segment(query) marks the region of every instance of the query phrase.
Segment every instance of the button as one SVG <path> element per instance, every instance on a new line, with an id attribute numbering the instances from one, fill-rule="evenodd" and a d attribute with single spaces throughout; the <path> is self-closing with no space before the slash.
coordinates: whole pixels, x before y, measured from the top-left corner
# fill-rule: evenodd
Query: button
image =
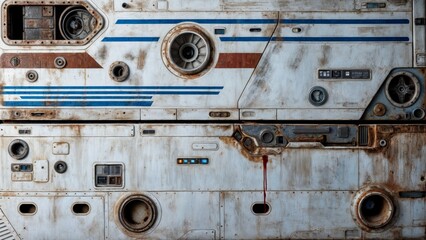
<path id="1" fill-rule="evenodd" d="M 201 159 L 201 164 L 208 164 L 208 159 Z"/>

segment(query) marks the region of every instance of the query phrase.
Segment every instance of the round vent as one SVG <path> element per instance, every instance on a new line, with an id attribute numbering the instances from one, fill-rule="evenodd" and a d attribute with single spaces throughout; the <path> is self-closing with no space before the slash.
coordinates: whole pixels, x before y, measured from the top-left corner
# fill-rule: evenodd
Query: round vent
<path id="1" fill-rule="evenodd" d="M 388 79 L 386 83 L 386 91 L 385 91 L 387 99 L 396 107 L 408 107 L 412 105 L 416 102 L 420 95 L 420 84 L 418 79 L 412 74 L 408 72 L 399 72 L 391 75 Z"/>
<path id="2" fill-rule="evenodd" d="M 72 40 L 80 40 L 86 38 L 93 30 L 97 24 L 96 19 L 84 8 L 71 6 L 66 9 L 61 15 L 59 20 L 60 24 L 60 32 L 65 39 Z"/>
<path id="3" fill-rule="evenodd" d="M 198 74 L 201 75 L 211 66 L 212 54 L 213 50 L 209 39 L 202 29 L 198 28 L 200 27 L 183 25 L 185 26 L 179 26 L 172 30 L 166 37 L 163 44 L 163 59 L 167 67 L 175 74 L 181 77 L 194 75 Z"/>
<path id="4" fill-rule="evenodd" d="M 142 194 L 132 194 L 134 195 L 129 195 L 121 199 L 118 203 L 118 214 L 117 212 L 118 221 L 120 224 L 128 234 L 141 234 L 145 233 L 154 228 L 156 222 L 159 216 L 159 210 L 157 209 L 157 205 L 154 200 L 147 196 Z"/>
<path id="5" fill-rule="evenodd" d="M 365 230 L 370 231 L 374 231 L 379 232 L 385 230 L 385 228 L 391 224 L 395 218 L 396 212 L 396 207 L 389 193 L 381 188 L 372 187 L 361 190 L 357 193 L 354 199 L 352 210 L 354 216 L 354 220 Z"/>

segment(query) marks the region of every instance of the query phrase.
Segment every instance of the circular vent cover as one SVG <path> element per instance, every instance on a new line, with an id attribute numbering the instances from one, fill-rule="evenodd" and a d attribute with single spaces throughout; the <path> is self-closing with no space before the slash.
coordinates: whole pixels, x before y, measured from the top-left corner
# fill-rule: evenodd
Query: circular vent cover
<path id="1" fill-rule="evenodd" d="M 352 203 L 352 207 L 351 211 L 355 221 L 361 228 L 367 231 L 372 232 L 380 232 L 385 230 L 389 226 L 396 220 L 397 211 L 397 207 L 390 194 L 387 190 L 374 186 L 370 186 L 360 190 L 356 193 Z"/>
<path id="2" fill-rule="evenodd" d="M 412 74 L 408 72 L 399 72 L 391 75 L 388 79 L 386 83 L 386 91 L 385 91 L 387 99 L 396 107 L 408 107 L 412 105 L 416 102 L 420 95 L 420 84 L 418 79 Z"/>
<path id="3" fill-rule="evenodd" d="M 137 193 L 123 196 L 117 203 L 117 211 L 115 216 L 118 224 L 127 235 L 140 238 L 140 234 L 145 234 L 149 232 L 154 229 L 160 218 L 160 212 L 159 205 L 154 198 L 152 198 L 144 194 Z"/>
<path id="4" fill-rule="evenodd" d="M 196 26 L 190 25 L 182 25 L 184 26 L 179 26 L 169 32 L 164 41 L 162 49 L 163 51 L 163 59 L 167 67 L 176 75 L 181 77 L 195 75 L 202 75 L 211 66 L 212 54 L 213 50 L 209 39 L 202 29 Z"/>
<path id="5" fill-rule="evenodd" d="M 96 19 L 84 8 L 71 6 L 64 10 L 60 17 L 60 31 L 63 37 L 68 40 L 80 40 L 86 38 L 93 30 L 96 26 Z"/>

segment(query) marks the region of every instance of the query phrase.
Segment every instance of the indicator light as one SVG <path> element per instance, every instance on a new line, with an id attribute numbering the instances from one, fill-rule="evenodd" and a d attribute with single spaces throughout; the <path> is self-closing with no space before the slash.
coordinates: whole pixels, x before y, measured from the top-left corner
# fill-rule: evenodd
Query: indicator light
<path id="1" fill-rule="evenodd" d="M 208 164 L 208 159 L 201 159 L 201 164 Z"/>

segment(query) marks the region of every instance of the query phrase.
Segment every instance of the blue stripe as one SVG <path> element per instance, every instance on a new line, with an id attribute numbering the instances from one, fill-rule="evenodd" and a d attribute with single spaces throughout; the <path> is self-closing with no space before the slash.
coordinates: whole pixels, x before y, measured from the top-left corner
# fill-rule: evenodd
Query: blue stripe
<path id="1" fill-rule="evenodd" d="M 274 37 L 270 40 L 274 41 L 295 42 L 384 42 L 397 41 L 408 42 L 410 38 L 406 37 Z"/>
<path id="2" fill-rule="evenodd" d="M 237 42 L 261 42 L 270 41 L 271 38 L 269 37 L 220 37 L 220 40 L 226 42 L 236 41 Z"/>
<path id="3" fill-rule="evenodd" d="M 159 41 L 159 37 L 106 37 L 101 41 L 104 42 L 157 42 Z"/>
<path id="4" fill-rule="evenodd" d="M 278 21 L 275 19 L 120 19 L 116 21 L 116 24 L 176 24 L 184 22 L 193 22 L 201 24 L 276 24 Z"/>
<path id="5" fill-rule="evenodd" d="M 89 94 L 96 95 L 100 95 L 111 94 L 124 95 L 128 94 L 133 95 L 139 94 L 158 95 L 217 95 L 221 92 L 215 91 L 159 91 L 4 91 L 0 93 L 0 94 L 7 95 L 47 95 L 51 94 L 78 95 L 86 95 L 84 94 L 91 95 Z"/>
<path id="6" fill-rule="evenodd" d="M 407 19 L 283 19 L 279 22 L 285 24 L 409 24 L 409 20 Z"/>
<path id="7" fill-rule="evenodd" d="M 54 89 L 75 89 L 84 90 L 89 89 L 87 90 L 96 89 L 111 89 L 115 90 L 128 89 L 169 89 L 177 90 L 175 89 L 184 90 L 220 90 L 224 88 L 223 86 L 4 86 L 1 88 L 6 89 L 30 89 L 28 90 L 37 89 L 41 89 L 45 90 Z"/>
<path id="8" fill-rule="evenodd" d="M 21 96 L 21 99 L 45 99 L 49 100 L 54 99 L 58 100 L 63 99 L 152 99 L 152 96 L 54 96 L 50 95 L 48 96 Z"/>
<path id="9" fill-rule="evenodd" d="M 128 107 L 147 106 L 151 106 L 153 102 L 151 101 L 139 101 L 135 102 L 131 101 L 86 101 L 82 102 L 68 101 L 48 102 L 50 101 L 5 101 L 3 106 L 10 107 L 100 107 L 117 106 Z"/>

